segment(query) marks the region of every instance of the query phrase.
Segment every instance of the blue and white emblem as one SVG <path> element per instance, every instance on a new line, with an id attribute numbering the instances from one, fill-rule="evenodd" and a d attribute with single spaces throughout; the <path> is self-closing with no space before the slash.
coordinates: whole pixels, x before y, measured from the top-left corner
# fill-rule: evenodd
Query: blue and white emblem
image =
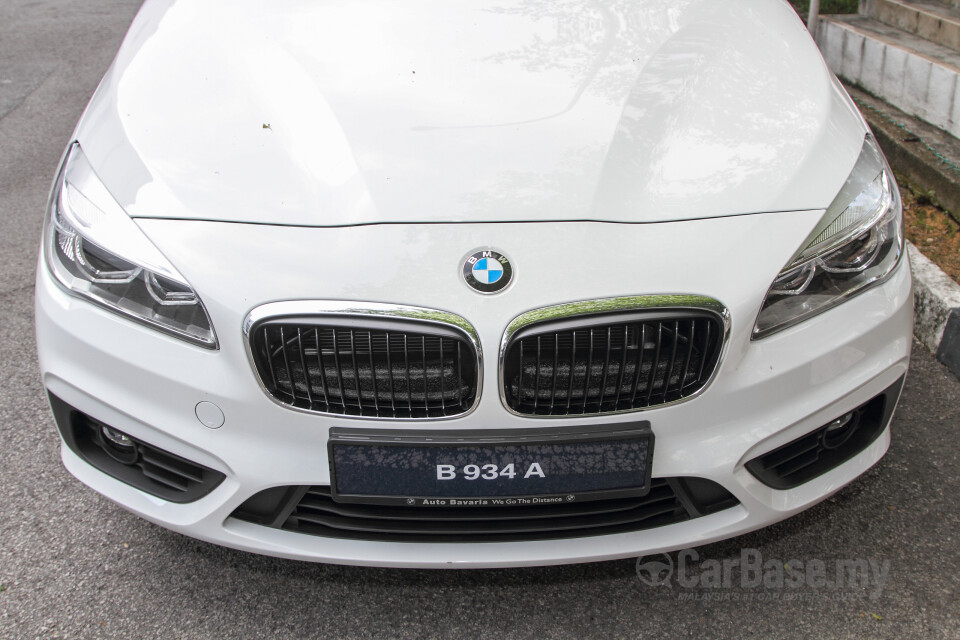
<path id="1" fill-rule="evenodd" d="M 472 275 L 479 282 L 483 284 L 495 284 L 503 277 L 504 271 L 501 263 L 495 260 L 492 258 L 482 258 L 475 263 L 472 268 Z"/>
<path id="2" fill-rule="evenodd" d="M 501 253 L 488 249 L 482 249 L 472 253 L 463 260 L 461 272 L 464 279 L 469 286 L 478 292 L 488 294 L 496 293 L 504 289 L 510 282 L 512 278 L 512 267 L 508 258 Z"/>

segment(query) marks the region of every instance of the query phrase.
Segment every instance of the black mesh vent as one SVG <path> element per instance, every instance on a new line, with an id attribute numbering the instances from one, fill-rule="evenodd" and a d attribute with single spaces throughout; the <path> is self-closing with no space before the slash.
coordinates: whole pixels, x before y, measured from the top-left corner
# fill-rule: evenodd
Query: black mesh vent
<path id="1" fill-rule="evenodd" d="M 411 323 L 388 322 L 372 326 L 335 325 L 310 322 L 270 322 L 252 328 L 250 339 L 255 365 L 265 387 L 278 401 L 303 409 L 327 413 L 388 418 L 431 418 L 462 414 L 473 406 L 477 392 L 477 354 L 464 335 L 453 330 Z"/>
<path id="2" fill-rule="evenodd" d="M 699 478 L 654 478 L 648 495 L 642 497 L 525 507 L 462 507 L 438 508 L 339 503 L 334 501 L 327 486 L 277 487 L 263 491 L 250 498 L 233 513 L 233 517 L 263 525 L 306 534 L 338 538 L 408 542 L 484 542 L 552 539 L 612 534 L 664 526 L 715 512 L 738 504 L 736 498 L 715 482 Z"/>
<path id="3" fill-rule="evenodd" d="M 794 488 L 827 472 L 855 456 L 876 440 L 890 421 L 905 379 L 901 378 L 898 382 L 865 404 L 812 432 L 748 462 L 745 467 L 761 481 L 774 488 L 783 490 Z"/>
<path id="4" fill-rule="evenodd" d="M 518 413 L 536 415 L 581 415 L 633 410 L 668 403 L 696 393 L 707 383 L 718 363 L 723 340 L 722 320 L 707 312 L 690 312 L 668 318 L 618 315 L 605 318 L 536 325 L 517 334 L 507 347 L 504 360 L 504 392 L 509 407 Z"/>
<path id="5" fill-rule="evenodd" d="M 75 409 L 53 394 L 49 394 L 50 402 L 58 428 L 65 442 L 74 452 L 100 471 L 150 494 L 175 503 L 186 503 L 194 501 L 208 494 L 224 480 L 224 474 L 132 437 L 127 451 L 119 453 L 103 438 L 102 429 L 107 425 Z"/>

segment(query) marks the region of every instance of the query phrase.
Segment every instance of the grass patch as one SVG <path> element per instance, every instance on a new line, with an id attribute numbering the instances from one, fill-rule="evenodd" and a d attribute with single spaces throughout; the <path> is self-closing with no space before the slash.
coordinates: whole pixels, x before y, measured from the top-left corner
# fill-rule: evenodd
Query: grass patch
<path id="1" fill-rule="evenodd" d="M 936 205 L 935 199 L 901 177 L 897 177 L 900 182 L 903 201 L 906 232 L 907 237 L 922 253 L 936 264 L 955 281 L 960 283 L 960 225 L 947 213 Z"/>
<path id="2" fill-rule="evenodd" d="M 820 13 L 825 14 L 853 14 L 858 12 L 858 0 L 821 0 L 820 9 Z M 791 2 L 798 12 L 805 18 L 809 12 L 810 0 L 791 0 Z"/>

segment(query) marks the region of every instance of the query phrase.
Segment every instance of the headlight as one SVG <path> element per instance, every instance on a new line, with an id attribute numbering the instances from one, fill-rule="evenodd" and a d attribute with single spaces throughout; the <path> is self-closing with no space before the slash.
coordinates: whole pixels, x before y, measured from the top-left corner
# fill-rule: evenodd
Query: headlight
<path id="1" fill-rule="evenodd" d="M 208 316 L 199 298 L 184 278 L 152 243 L 115 200 L 96 176 L 77 143 L 73 143 L 66 155 L 51 196 L 45 228 L 45 254 L 47 264 L 58 281 L 71 292 L 123 315 L 170 334 L 208 348 L 217 348 L 217 340 Z"/>
<path id="2" fill-rule="evenodd" d="M 779 331 L 826 310 L 884 280 L 896 268 L 903 252 L 903 234 L 902 211 L 899 193 L 891 171 L 873 138 L 867 135 L 859 158 L 844 186 L 819 223 L 769 289 L 755 324 L 753 338 L 758 339 Z"/>

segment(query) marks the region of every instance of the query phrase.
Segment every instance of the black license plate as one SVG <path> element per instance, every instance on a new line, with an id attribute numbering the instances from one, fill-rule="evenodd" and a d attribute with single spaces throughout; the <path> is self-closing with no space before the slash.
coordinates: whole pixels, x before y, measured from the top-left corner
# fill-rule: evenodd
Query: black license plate
<path id="1" fill-rule="evenodd" d="M 457 432 L 375 430 L 332 427 L 328 447 L 331 470 L 331 493 L 336 501 L 415 506 L 457 507 L 527 506 L 644 495 L 649 491 L 654 436 L 647 421 L 614 426 Z"/>

